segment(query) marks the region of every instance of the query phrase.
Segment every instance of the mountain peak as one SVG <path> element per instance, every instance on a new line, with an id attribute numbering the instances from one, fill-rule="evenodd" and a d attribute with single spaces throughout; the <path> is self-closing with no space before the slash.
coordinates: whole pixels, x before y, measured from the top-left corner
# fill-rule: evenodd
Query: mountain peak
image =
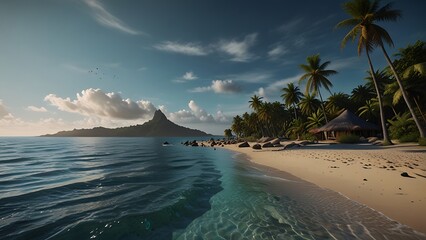
<path id="1" fill-rule="evenodd" d="M 167 118 L 161 110 L 156 110 L 154 114 L 153 119 L 150 121 L 160 121 L 167 120 Z"/>

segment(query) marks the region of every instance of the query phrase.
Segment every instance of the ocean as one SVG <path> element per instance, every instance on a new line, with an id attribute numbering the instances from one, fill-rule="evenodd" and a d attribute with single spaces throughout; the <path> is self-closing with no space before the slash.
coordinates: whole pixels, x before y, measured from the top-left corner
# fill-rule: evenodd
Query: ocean
<path id="1" fill-rule="evenodd" d="M 339 194 L 304 181 L 290 175 L 252 164 L 242 156 L 221 148 L 185 147 L 179 143 L 193 139 L 171 138 L 54 138 L 32 137 L 0 137 L 0 239 L 201 239 L 425 239 L 425 236 L 365 206 L 350 200 Z M 162 146 L 163 141 L 168 141 L 172 145 Z"/>

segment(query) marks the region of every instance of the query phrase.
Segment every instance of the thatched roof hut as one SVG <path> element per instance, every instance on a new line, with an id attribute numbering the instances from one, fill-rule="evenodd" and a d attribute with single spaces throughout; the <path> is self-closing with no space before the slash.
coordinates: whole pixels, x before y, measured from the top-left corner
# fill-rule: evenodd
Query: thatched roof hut
<path id="1" fill-rule="evenodd" d="M 366 133 L 371 133 L 371 132 L 380 130 L 380 128 L 376 125 L 368 122 L 360 118 L 348 110 L 344 110 L 340 115 L 329 122 L 323 126 L 319 128 L 313 129 L 311 132 L 317 133 L 322 132 L 335 132 L 337 137 L 340 133 L 348 134 L 349 133 L 359 133 L 366 136 Z"/>

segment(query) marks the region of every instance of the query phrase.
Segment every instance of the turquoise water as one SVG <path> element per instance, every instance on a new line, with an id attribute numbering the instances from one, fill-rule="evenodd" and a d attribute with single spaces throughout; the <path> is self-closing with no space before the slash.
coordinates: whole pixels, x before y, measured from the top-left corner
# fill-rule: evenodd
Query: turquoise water
<path id="1" fill-rule="evenodd" d="M 426 239 L 422 235 L 366 207 L 351 201 L 337 194 L 283 173 L 279 173 L 250 164 L 245 160 L 226 150 L 196 147 L 184 147 L 179 143 L 189 139 L 167 138 L 0 138 L 0 239 L 7 239 Z M 173 146 L 161 146 L 166 139 Z"/>

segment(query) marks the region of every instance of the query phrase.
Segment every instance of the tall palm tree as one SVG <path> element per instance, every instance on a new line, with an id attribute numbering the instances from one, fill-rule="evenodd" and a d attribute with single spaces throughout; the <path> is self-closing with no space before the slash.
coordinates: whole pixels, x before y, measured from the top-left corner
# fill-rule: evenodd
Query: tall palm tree
<path id="1" fill-rule="evenodd" d="M 261 108 L 263 102 L 262 101 L 263 97 L 260 97 L 256 95 L 253 95 L 249 101 L 250 105 L 248 106 L 251 107 L 258 116 L 259 109 Z M 260 125 L 260 121 L 259 121 L 256 123 L 259 127 L 259 128 L 261 131 L 262 136 L 264 135 L 263 128 L 264 127 Z M 258 118 L 260 120 L 259 115 Z"/>
<path id="2" fill-rule="evenodd" d="M 367 0 L 354 0 L 343 4 L 343 10 L 353 17 L 339 22 L 335 27 L 351 27 L 351 29 L 342 40 L 342 49 L 350 39 L 353 41 L 358 37 L 358 55 L 361 55 L 362 50 L 365 50 L 367 57 L 371 76 L 376 90 L 380 113 L 384 142 L 385 145 L 392 144 L 390 140 L 385 120 L 381 95 L 373 66 L 370 57 L 370 53 L 379 42 L 382 43 L 383 33 L 387 33 L 385 30 L 373 23 L 375 21 L 395 19 L 399 14 L 399 11 L 394 10 L 390 10 L 390 6 L 389 4 L 378 10 L 378 2 Z M 389 35 L 387 35 L 386 41 L 390 40 L 391 42 Z"/>
<path id="3" fill-rule="evenodd" d="M 282 97 L 284 102 L 287 107 L 292 106 L 293 106 L 295 118 L 297 118 L 297 105 L 302 97 L 303 96 L 299 89 L 299 87 L 294 85 L 294 83 L 289 83 L 286 87 L 282 89 L 283 93 L 281 96 Z"/>
<path id="4" fill-rule="evenodd" d="M 251 100 L 249 100 L 250 105 L 248 106 L 250 107 L 256 112 L 258 111 L 262 104 L 262 101 L 263 97 L 260 97 L 256 95 L 255 95 L 251 97 Z"/>
<path id="5" fill-rule="evenodd" d="M 303 64 L 300 66 L 305 73 L 300 77 L 299 83 L 307 79 L 305 94 L 311 92 L 315 96 L 319 93 L 321 105 L 326 122 L 328 122 L 323 102 L 323 99 L 320 90 L 321 87 L 324 87 L 331 95 L 330 87 L 332 87 L 332 83 L 327 77 L 331 75 L 338 73 L 333 70 L 328 70 L 326 69 L 330 62 L 331 61 L 327 61 L 321 64 L 321 57 L 318 54 L 307 57 L 307 65 Z"/>
<path id="6" fill-rule="evenodd" d="M 308 116 L 317 111 L 317 110 L 320 106 L 320 102 L 319 100 L 314 97 L 316 96 L 309 94 L 305 94 L 299 103 L 299 107 L 300 107 L 302 113 Z"/>
<path id="7" fill-rule="evenodd" d="M 243 119 L 238 115 L 233 118 L 233 122 L 231 128 L 231 129 L 237 136 L 238 137 L 242 137 L 243 127 Z"/>
<path id="8" fill-rule="evenodd" d="M 270 132 L 271 127 L 272 111 L 272 104 L 268 102 L 264 102 L 266 103 L 262 103 L 258 110 L 258 115 L 259 119 L 264 125 L 266 129 L 268 136 L 271 136 L 271 130 Z"/>

